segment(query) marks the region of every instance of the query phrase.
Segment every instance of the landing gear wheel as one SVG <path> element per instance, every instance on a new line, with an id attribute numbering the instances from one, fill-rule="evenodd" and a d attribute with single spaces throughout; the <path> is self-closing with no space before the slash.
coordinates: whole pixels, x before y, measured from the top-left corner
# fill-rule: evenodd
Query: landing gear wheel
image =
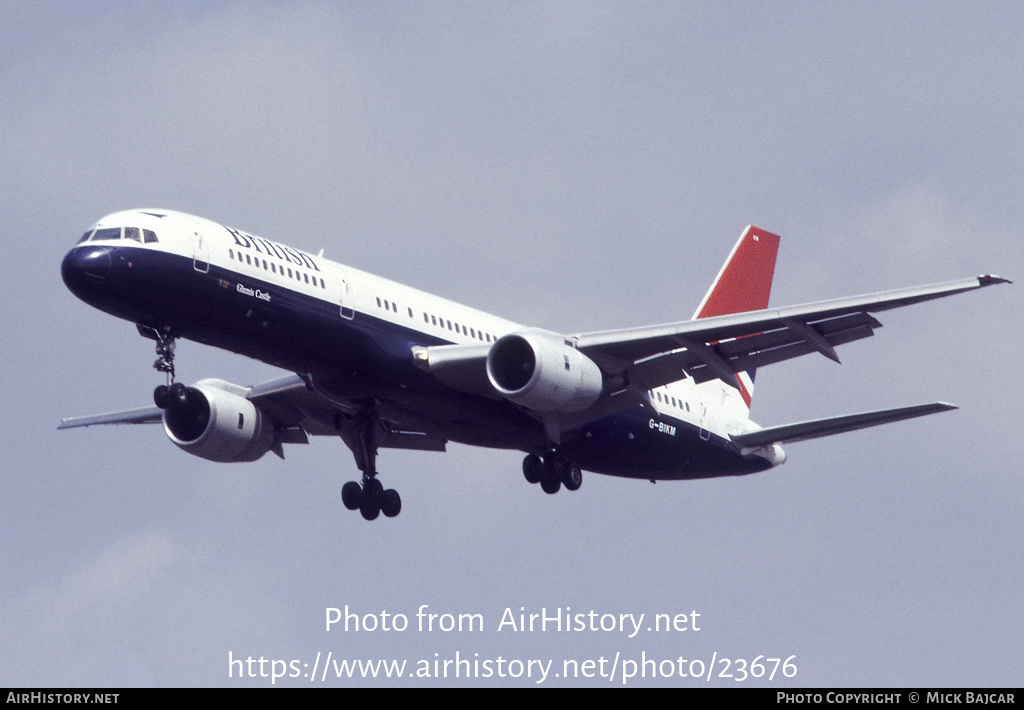
<path id="1" fill-rule="evenodd" d="M 574 491 L 578 490 L 582 484 L 582 471 L 576 464 L 567 464 L 562 473 L 562 482 L 567 490 Z"/>
<path id="2" fill-rule="evenodd" d="M 349 481 L 341 488 L 341 495 L 343 503 L 348 510 L 355 510 L 359 508 L 363 497 L 363 492 L 359 484 L 354 481 Z"/>
<path id="3" fill-rule="evenodd" d="M 543 475 L 540 481 L 540 484 L 545 493 L 550 495 L 558 492 L 561 486 L 561 472 L 562 466 L 560 461 L 553 457 L 549 456 L 544 462 L 543 469 Z"/>
<path id="4" fill-rule="evenodd" d="M 540 457 L 535 454 L 530 454 L 523 459 L 523 470 L 524 476 L 528 483 L 535 484 L 542 480 L 544 471 L 544 465 Z"/>
<path id="5" fill-rule="evenodd" d="M 169 402 L 168 393 L 169 389 L 167 385 L 160 385 L 155 388 L 153 395 L 154 404 L 161 409 L 166 409 Z"/>
<path id="6" fill-rule="evenodd" d="M 188 392 L 186 386 L 179 382 L 169 386 L 167 393 L 167 404 L 169 405 L 176 404 L 183 405 L 187 403 L 188 397 Z"/>
<path id="7" fill-rule="evenodd" d="M 395 517 L 401 512 L 401 499 L 397 491 L 393 489 L 388 489 L 383 492 L 380 508 L 385 516 L 391 518 Z"/>
<path id="8" fill-rule="evenodd" d="M 378 502 L 366 496 L 360 507 L 360 512 L 363 518 L 369 521 L 375 520 L 379 516 L 381 509 Z"/>
<path id="9" fill-rule="evenodd" d="M 559 479 L 551 477 L 545 477 L 540 482 L 541 487 L 544 491 L 546 493 L 550 495 L 557 493 L 561 486 L 561 482 Z"/>
<path id="10" fill-rule="evenodd" d="M 374 520 L 379 516 L 384 498 L 384 490 L 380 481 L 375 478 L 368 478 L 364 480 L 362 495 L 362 499 L 359 506 L 362 516 L 367 520 Z"/>
<path id="11" fill-rule="evenodd" d="M 363 482 L 363 495 L 369 497 L 378 502 L 382 499 L 384 491 L 383 486 L 377 478 L 371 478 Z"/>

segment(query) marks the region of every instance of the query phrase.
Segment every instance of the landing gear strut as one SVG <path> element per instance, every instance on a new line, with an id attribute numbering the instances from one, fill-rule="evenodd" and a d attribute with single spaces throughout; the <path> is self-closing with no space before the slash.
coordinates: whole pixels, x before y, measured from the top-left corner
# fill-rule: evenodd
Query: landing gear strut
<path id="1" fill-rule="evenodd" d="M 362 482 L 350 481 L 344 484 L 341 491 L 342 502 L 348 510 L 359 510 L 365 520 L 375 520 L 381 513 L 390 518 L 396 517 L 401 511 L 401 498 L 395 489 L 385 489 L 377 477 L 375 462 L 377 452 L 376 437 L 376 430 L 380 423 L 379 419 L 373 411 L 372 407 L 368 407 L 366 411 L 358 413 L 351 421 L 345 421 L 340 412 L 336 417 L 336 427 L 348 446 L 353 452 L 358 467 L 363 473 Z"/>
<path id="2" fill-rule="evenodd" d="M 158 371 L 165 373 L 167 377 L 166 385 L 161 385 L 155 388 L 153 396 L 155 405 L 161 409 L 165 409 L 172 404 L 172 398 L 178 400 L 183 404 L 188 396 L 184 386 L 175 384 L 174 380 L 175 376 L 174 361 L 176 340 L 170 327 L 160 329 L 145 325 L 137 324 L 137 331 L 143 336 L 156 342 L 155 350 L 158 357 L 152 366 Z"/>
<path id="3" fill-rule="evenodd" d="M 531 454 L 525 457 L 523 463 L 524 478 L 531 484 L 540 483 L 543 490 L 549 494 L 557 493 L 563 484 L 567 490 L 574 491 L 579 489 L 582 483 L 582 473 L 578 465 L 564 459 L 556 451 L 552 450 L 547 452 L 543 458 L 535 454 Z"/>
<path id="4" fill-rule="evenodd" d="M 173 385 L 175 375 L 174 364 L 173 365 L 176 340 L 173 337 L 161 335 L 157 340 L 155 349 L 158 357 L 153 366 L 157 371 L 166 373 L 168 386 Z"/>

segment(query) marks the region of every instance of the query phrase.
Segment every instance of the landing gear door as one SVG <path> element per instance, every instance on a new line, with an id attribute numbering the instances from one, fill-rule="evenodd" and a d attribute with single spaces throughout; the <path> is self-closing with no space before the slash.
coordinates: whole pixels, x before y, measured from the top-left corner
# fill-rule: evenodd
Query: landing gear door
<path id="1" fill-rule="evenodd" d="M 335 266 L 333 270 L 334 276 L 336 297 L 339 305 L 341 318 L 351 320 L 354 318 L 353 297 L 350 284 L 343 270 L 339 267 Z"/>

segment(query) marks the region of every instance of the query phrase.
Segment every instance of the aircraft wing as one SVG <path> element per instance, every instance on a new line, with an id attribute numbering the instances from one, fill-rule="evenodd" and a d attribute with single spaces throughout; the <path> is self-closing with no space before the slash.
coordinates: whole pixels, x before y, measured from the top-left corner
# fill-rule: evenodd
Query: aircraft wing
<path id="1" fill-rule="evenodd" d="M 356 424 L 357 408 L 343 399 L 338 399 L 315 384 L 297 375 L 291 375 L 258 384 L 251 388 L 247 398 L 262 409 L 268 412 L 283 426 L 297 427 L 313 435 L 339 435 L 355 453 L 359 448 Z M 442 438 L 402 426 L 384 419 L 377 418 L 374 441 L 378 447 L 436 451 L 445 451 L 447 442 Z"/>
<path id="2" fill-rule="evenodd" d="M 162 410 L 155 407 L 147 407 L 103 414 L 63 418 L 57 429 L 65 429 L 110 424 L 145 424 L 158 423 L 162 421 Z"/>
<path id="3" fill-rule="evenodd" d="M 700 383 L 717 377 L 736 387 L 735 373 L 748 370 L 816 351 L 838 362 L 835 346 L 873 335 L 873 330 L 881 325 L 871 314 L 1009 281 L 996 276 L 982 276 L 966 279 L 792 306 L 711 317 L 662 325 L 583 334 L 574 337 L 577 348 L 597 363 L 607 376 L 622 375 L 631 388 L 647 390 L 681 379 L 684 373 Z"/>
<path id="4" fill-rule="evenodd" d="M 698 383 L 717 378 L 738 387 L 735 374 L 817 351 L 839 363 L 836 346 L 871 336 L 881 324 L 872 314 L 1010 281 L 989 275 L 792 306 L 703 318 L 667 324 L 581 334 L 567 338 L 600 367 L 612 388 L 593 408 L 582 415 L 582 422 L 646 401 L 646 391 L 690 376 Z M 413 356 L 418 365 L 433 374 L 440 382 L 463 391 L 499 399 L 486 374 L 487 345 L 448 345 L 413 348 Z"/>
<path id="5" fill-rule="evenodd" d="M 296 374 L 272 379 L 246 389 L 246 398 L 272 416 L 277 426 L 277 444 L 287 443 L 300 444 L 308 443 L 307 434 L 341 436 L 351 448 L 358 438 L 352 416 L 356 409 L 347 402 L 335 400 Z M 445 451 L 446 440 L 423 432 L 411 430 L 380 418 L 375 435 L 377 447 L 436 451 Z M 155 407 L 145 407 L 104 414 L 64 418 L 57 429 L 64 429 L 111 424 L 141 424 L 162 422 L 163 410 Z M 275 453 L 281 454 L 279 447 L 275 445 Z"/>
<path id="6" fill-rule="evenodd" d="M 797 442 L 895 422 L 936 413 L 958 409 L 953 405 L 941 402 L 868 412 L 856 414 L 832 417 L 766 428 L 740 434 L 731 434 L 730 439 L 741 448 L 754 448 L 767 445 Z"/>

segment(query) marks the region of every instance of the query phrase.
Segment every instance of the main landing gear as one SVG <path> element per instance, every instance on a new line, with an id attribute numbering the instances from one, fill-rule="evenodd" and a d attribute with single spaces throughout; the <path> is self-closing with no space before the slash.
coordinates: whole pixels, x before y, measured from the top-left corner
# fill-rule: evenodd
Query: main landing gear
<path id="1" fill-rule="evenodd" d="M 579 489 L 582 483 L 582 472 L 577 464 L 565 460 L 552 450 L 545 454 L 543 458 L 535 454 L 530 454 L 523 459 L 523 472 L 526 479 L 530 484 L 540 483 L 545 493 L 554 494 L 564 485 L 567 490 L 574 491 Z"/>
<path id="2" fill-rule="evenodd" d="M 375 462 L 377 452 L 376 431 L 380 424 L 372 406 L 368 406 L 364 411 L 347 421 L 340 412 L 336 417 L 335 425 L 340 434 L 353 453 L 358 467 L 363 473 L 362 482 L 350 481 L 345 483 L 341 490 L 342 502 L 348 510 L 359 510 L 365 520 L 375 520 L 381 513 L 390 518 L 396 517 L 401 511 L 401 498 L 395 489 L 385 489 L 377 477 Z"/>
<path id="3" fill-rule="evenodd" d="M 381 512 L 387 517 L 395 517 L 401 512 L 401 500 L 397 491 L 393 489 L 384 489 L 380 481 L 375 478 L 364 475 L 361 484 L 355 481 L 350 481 L 344 484 L 341 491 L 342 500 L 346 508 L 353 510 L 359 509 L 362 516 L 367 520 L 375 520 Z"/>

